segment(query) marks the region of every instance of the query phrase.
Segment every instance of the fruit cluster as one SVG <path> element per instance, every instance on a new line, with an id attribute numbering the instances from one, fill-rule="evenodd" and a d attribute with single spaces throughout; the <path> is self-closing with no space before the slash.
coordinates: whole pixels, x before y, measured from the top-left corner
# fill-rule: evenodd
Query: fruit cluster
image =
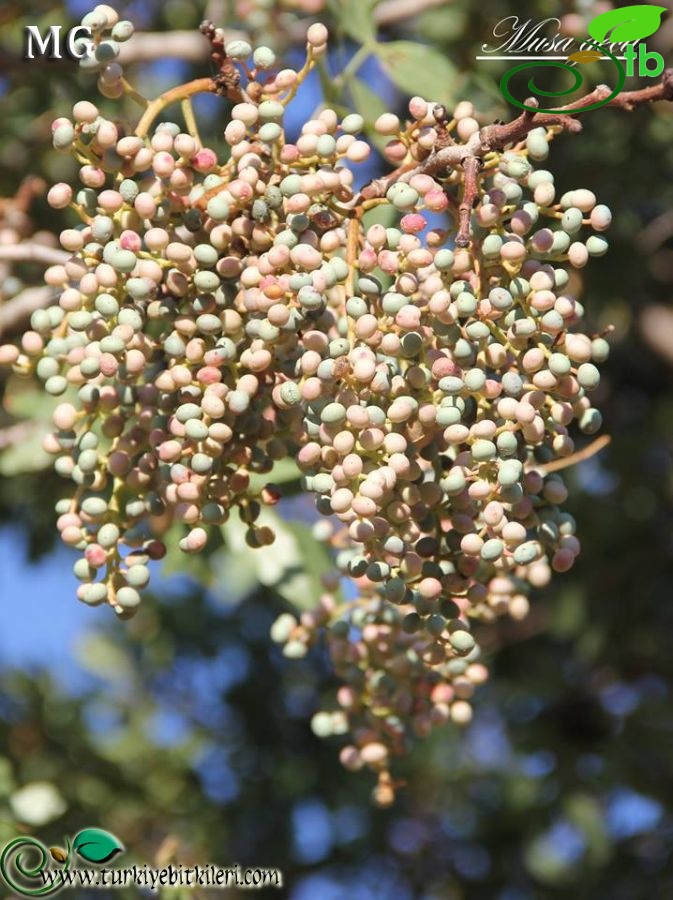
<path id="1" fill-rule="evenodd" d="M 469 697 L 487 675 L 471 630 L 473 621 L 527 614 L 527 590 L 570 568 L 579 550 L 573 518 L 562 510 L 567 491 L 558 470 L 575 451 L 573 434 L 597 432 L 602 419 L 590 400 L 608 344 L 582 332 L 583 306 L 569 290 L 569 271 L 606 252 L 610 211 L 585 187 L 558 194 L 552 173 L 535 165 L 546 159 L 556 127 L 538 127 L 511 144 L 438 168 L 436 155 L 444 148 L 472 148 L 482 131 L 470 103 L 461 102 L 452 113 L 419 97 L 410 100 L 408 122 L 388 113 L 376 120 L 393 172 L 359 192 L 354 186 L 357 166 L 371 154 L 360 116 L 323 108 L 291 141 L 283 126 L 284 109 L 326 46 L 327 31 L 317 23 L 308 29 L 306 65 L 300 70 L 276 69 L 272 50 L 238 41 L 225 45 L 220 30 L 204 23 L 220 75 L 181 86 L 147 104 L 136 127 L 122 128 L 85 100 L 53 125 L 53 147 L 78 159 L 80 185 L 55 184 L 47 196 L 52 208 L 73 210 L 81 223 L 60 233 L 70 259 L 45 272 L 59 303 L 36 311 L 19 347 L 0 347 L 0 362 L 43 381 L 45 392 L 60 398 L 46 442 L 58 472 L 73 483 L 72 497 L 57 504 L 60 537 L 81 554 L 74 567 L 83 603 L 108 604 L 124 619 L 136 611 L 150 576 L 148 563 L 166 552 L 160 537 L 169 520 L 185 523 L 180 549 L 197 553 L 236 508 L 252 547 L 272 543 L 273 530 L 258 523 L 261 508 L 280 499 L 274 484 L 253 491 L 252 473 L 271 473 L 276 460 L 295 456 L 320 513 L 331 518 L 316 531 L 335 547 L 337 566 L 357 587 L 357 598 L 341 605 L 330 593 L 299 620 L 286 613 L 275 623 L 272 636 L 296 657 L 324 633 L 343 685 L 338 695 L 339 711 L 315 716 L 317 733 L 353 733 L 341 759 L 351 770 L 367 765 L 380 775 L 375 799 L 384 805 L 394 796 L 389 760 L 438 723 L 470 721 Z M 113 57 L 133 28 L 102 5 L 84 19 L 94 29 L 94 53 L 82 64 L 97 71 L 104 96 L 136 95 Z M 234 103 L 224 131 L 225 156 L 201 144 L 189 97 L 203 89 L 222 94 Z M 172 101 L 182 101 L 184 126 L 158 118 Z M 393 227 L 367 222 L 381 207 L 394 211 Z"/>

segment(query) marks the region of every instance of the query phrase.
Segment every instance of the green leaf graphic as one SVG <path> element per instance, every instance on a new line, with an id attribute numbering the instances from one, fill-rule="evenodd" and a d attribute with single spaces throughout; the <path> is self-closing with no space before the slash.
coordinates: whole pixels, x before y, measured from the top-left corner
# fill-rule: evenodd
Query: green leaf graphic
<path id="1" fill-rule="evenodd" d="M 633 41 L 648 37 L 656 32 L 660 25 L 662 13 L 666 11 L 666 7 L 656 6 L 645 4 L 640 4 L 614 9 L 596 16 L 589 24 L 588 29 L 589 35 L 600 43 L 610 34 L 610 42 Z"/>
<path id="2" fill-rule="evenodd" d="M 123 846 L 114 835 L 104 830 L 95 828 L 81 830 L 74 838 L 73 847 L 80 857 L 89 862 L 102 863 L 109 861 L 112 857 L 124 850 Z"/>

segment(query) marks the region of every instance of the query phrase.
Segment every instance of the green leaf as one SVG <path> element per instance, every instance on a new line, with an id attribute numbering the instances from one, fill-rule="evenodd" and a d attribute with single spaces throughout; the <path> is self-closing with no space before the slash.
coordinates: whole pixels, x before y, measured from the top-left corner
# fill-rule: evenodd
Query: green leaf
<path id="1" fill-rule="evenodd" d="M 376 3 L 371 0 L 339 0 L 335 5 L 335 13 L 341 26 L 348 36 L 362 44 L 366 43 L 375 39 L 376 31 L 373 15 L 373 9 Z"/>
<path id="2" fill-rule="evenodd" d="M 477 108 L 485 107 L 487 103 L 495 102 L 499 108 L 504 109 L 503 104 L 503 96 L 499 88 L 499 80 L 494 78 L 492 74 L 483 72 L 483 70 L 475 70 L 470 72 L 465 84 L 462 85 L 461 92 L 464 96 L 468 96 L 474 101 Z M 489 115 L 494 118 L 498 117 L 500 109 L 489 109 Z"/>
<path id="3" fill-rule="evenodd" d="M 49 420 L 54 409 L 58 403 L 62 402 L 63 398 L 54 398 L 39 388 L 36 382 L 19 376 L 11 376 L 8 381 L 4 399 L 4 406 L 9 413 L 16 418 L 21 419 L 28 418 Z"/>
<path id="4" fill-rule="evenodd" d="M 75 837 L 73 843 L 73 848 L 85 861 L 96 863 L 105 863 L 117 854 L 124 851 L 124 847 L 114 835 L 104 830 L 95 828 L 81 830 Z"/>
<path id="5" fill-rule="evenodd" d="M 0 475 L 6 477 L 32 472 L 41 471 L 49 467 L 54 459 L 43 449 L 43 438 L 48 428 L 41 429 L 39 422 L 29 423 L 27 433 L 22 436 L 20 440 L 12 444 L 0 453 Z"/>
<path id="6" fill-rule="evenodd" d="M 300 610 L 311 609 L 316 605 L 323 590 L 321 576 L 332 567 L 332 561 L 325 545 L 316 541 L 309 526 L 297 521 L 284 523 L 298 550 L 298 556 L 293 565 L 288 568 L 280 582 L 276 585 L 276 589 L 283 598 Z"/>
<path id="7" fill-rule="evenodd" d="M 214 575 L 212 588 L 230 602 L 236 602 L 260 584 L 270 587 L 287 601 L 299 609 L 309 609 L 314 607 L 323 591 L 320 580 L 321 575 L 333 565 L 327 548 L 312 537 L 310 527 L 300 522 L 283 520 L 274 510 L 263 509 L 257 523 L 267 525 L 275 531 L 276 539 L 272 545 L 256 549 L 250 548 L 245 541 L 246 526 L 234 515 L 221 527 L 227 550 L 217 554 L 212 561 Z"/>
<path id="8" fill-rule="evenodd" d="M 563 804 L 565 812 L 569 821 L 583 832 L 587 845 L 587 858 L 592 866 L 599 866 L 605 864 L 610 854 L 611 843 L 609 834 L 606 828 L 604 814 L 599 801 L 588 793 L 574 792 L 563 799 Z"/>
<path id="9" fill-rule="evenodd" d="M 76 658 L 83 668 L 92 674 L 118 686 L 122 684 L 130 685 L 130 674 L 133 669 L 133 662 L 126 648 L 99 633 L 91 632 L 85 634 L 77 643 L 75 649 Z"/>
<path id="10" fill-rule="evenodd" d="M 640 4 L 614 9 L 596 16 L 589 24 L 588 33 L 595 40 L 602 43 L 610 32 L 610 42 L 633 41 L 648 37 L 656 32 L 661 22 L 662 13 L 666 11 L 666 7 L 656 6 L 645 4 Z"/>
<path id="11" fill-rule="evenodd" d="M 162 576 L 180 575 L 190 577 L 199 583 L 206 586 L 210 583 L 211 573 L 209 562 L 209 556 L 211 549 L 210 541 L 205 552 L 197 553 L 185 553 L 179 547 L 179 540 L 184 537 L 187 532 L 185 525 L 180 522 L 174 522 L 162 538 L 167 550 L 161 566 Z"/>
<path id="12" fill-rule="evenodd" d="M 275 461 L 271 471 L 265 474 L 252 473 L 250 477 L 250 492 L 253 493 L 259 492 L 266 484 L 270 483 L 278 485 L 289 484 L 300 480 L 302 474 L 294 459 L 288 458 Z"/>
<path id="13" fill-rule="evenodd" d="M 239 603 L 256 588 L 259 582 L 256 555 L 264 551 L 250 548 L 245 541 L 245 535 L 248 526 L 243 523 L 235 513 L 221 526 L 221 530 L 225 546 L 211 558 L 212 582 L 212 589 L 221 601 L 232 604 Z"/>
<path id="14" fill-rule="evenodd" d="M 367 125 L 372 125 L 381 114 L 387 111 L 387 106 L 376 93 L 369 88 L 365 82 L 358 78 L 354 77 L 348 80 L 348 87 L 354 107 L 358 113 L 363 116 Z"/>
<path id="15" fill-rule="evenodd" d="M 376 93 L 369 88 L 367 84 L 359 78 L 351 77 L 348 81 L 348 88 L 352 103 L 355 109 L 363 118 L 365 122 L 365 131 L 371 142 L 376 146 L 378 150 L 382 151 L 389 139 L 381 135 L 373 129 L 374 123 L 381 114 L 387 111 L 387 106 Z"/>
<path id="16" fill-rule="evenodd" d="M 371 208 L 365 212 L 362 218 L 363 228 L 365 232 L 371 227 L 376 224 L 382 224 L 385 228 L 397 226 L 401 217 L 400 212 L 391 204 L 381 204 Z"/>
<path id="17" fill-rule="evenodd" d="M 454 3 L 440 6 L 434 6 L 418 16 L 415 31 L 436 45 L 463 40 L 464 36 L 470 27 L 468 19 L 469 15 L 468 9 L 460 8 Z"/>
<path id="18" fill-rule="evenodd" d="M 335 109 L 338 104 L 340 93 L 334 80 L 330 74 L 325 63 L 324 56 L 317 60 L 316 70 L 319 79 L 322 92 L 325 102 Z"/>
<path id="19" fill-rule="evenodd" d="M 8 381 L 4 401 L 4 407 L 11 416 L 21 421 L 3 426 L 13 430 L 2 435 L 9 441 L 0 454 L 0 475 L 7 477 L 29 472 L 41 471 L 51 466 L 53 459 L 43 448 L 43 439 L 46 433 L 52 430 L 51 415 L 58 401 L 36 387 L 36 382 L 12 375 Z"/>
<path id="20" fill-rule="evenodd" d="M 419 95 L 450 106 L 454 104 L 457 79 L 457 70 L 443 54 L 429 46 L 410 41 L 395 41 L 377 45 L 376 53 L 388 75 L 397 86 L 409 95 Z"/>

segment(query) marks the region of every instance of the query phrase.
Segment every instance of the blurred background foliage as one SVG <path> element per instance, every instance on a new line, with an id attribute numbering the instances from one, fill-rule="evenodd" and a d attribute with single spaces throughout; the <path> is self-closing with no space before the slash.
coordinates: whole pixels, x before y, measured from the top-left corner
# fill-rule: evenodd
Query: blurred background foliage
<path id="1" fill-rule="evenodd" d="M 291 466 L 273 476 L 285 482 L 281 544 L 264 556 L 244 553 L 234 527 L 200 561 L 169 556 L 160 595 L 130 623 L 112 622 L 103 612 L 77 609 L 67 553 L 57 551 L 57 576 L 32 578 L 35 599 L 19 593 L 16 573 L 27 564 L 38 568 L 53 551 L 53 503 L 62 491 L 39 448 L 50 410 L 33 385 L 6 381 L 0 420 L 0 548 L 4 646 L 16 641 L 31 622 L 19 610 L 31 607 L 32 627 L 43 634 L 32 665 L 19 668 L 0 658 L 0 840 L 31 832 L 52 844 L 90 824 L 111 829 L 130 848 L 124 860 L 281 866 L 291 900 L 596 898 L 654 900 L 673 897 L 673 601 L 673 392 L 673 109 L 663 104 L 629 114 L 604 108 L 582 118 L 584 133 L 555 140 L 548 163 L 560 188 L 590 186 L 615 213 L 610 252 L 574 279 L 596 333 L 613 324 L 612 352 L 599 398 L 611 447 L 569 473 L 571 511 L 577 518 L 584 551 L 576 567 L 536 598 L 524 623 L 502 623 L 483 635 L 493 679 L 479 694 L 474 722 L 464 735 L 447 729 L 420 747 L 403 766 L 408 785 L 390 811 L 370 808 L 368 775 L 348 775 L 337 765 L 337 745 L 314 738 L 307 721 L 334 684 L 321 650 L 300 661 L 285 660 L 267 637 L 271 621 L 290 603 L 310 607 L 319 593 L 319 573 L 328 565 L 310 540 L 311 504 L 296 496 L 297 482 Z M 290 63 L 299 60 L 307 21 L 321 18 L 336 38 L 323 71 L 302 88 L 291 114 L 297 128 L 321 100 L 360 111 L 370 124 L 384 108 L 400 112 L 413 92 L 449 104 L 470 98 L 485 121 L 512 116 L 496 86 L 508 62 L 475 61 L 502 18 L 561 19 L 564 29 L 579 34 L 606 3 L 530 0 L 524 11 L 507 0 L 478 4 L 465 0 L 240 0 L 204 2 L 140 0 L 117 7 L 144 32 L 159 33 L 159 42 L 139 37 L 128 70 L 147 95 L 208 70 L 206 47 L 195 30 L 203 17 L 272 45 Z M 41 262 L 4 262 L 1 250 L 21 240 L 52 248 L 68 217 L 47 209 L 42 183 L 70 177 L 69 161 L 50 152 L 49 122 L 83 97 L 94 99 L 95 86 L 69 62 L 23 61 L 23 25 L 75 24 L 87 5 L 10 0 L 0 7 L 0 197 L 0 321 L 5 337 L 18 333 L 43 271 Z M 200 107 L 207 140 L 217 147 L 226 112 L 207 96 Z M 67 618 L 77 617 L 76 659 L 64 647 L 39 656 Z M 672 16 L 647 45 L 666 54 L 673 32 Z M 72 609 L 51 602 L 57 578 L 73 594 Z M 162 41 L 161 31 L 185 30 L 174 45 Z M 379 159 L 364 178 L 385 168 Z"/>

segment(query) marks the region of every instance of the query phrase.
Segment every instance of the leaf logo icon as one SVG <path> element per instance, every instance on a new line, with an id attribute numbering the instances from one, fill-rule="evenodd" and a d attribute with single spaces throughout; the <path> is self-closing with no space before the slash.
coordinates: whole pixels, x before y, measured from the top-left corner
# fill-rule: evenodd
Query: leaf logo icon
<path id="1" fill-rule="evenodd" d="M 85 861 L 96 863 L 105 863 L 118 853 L 123 852 L 124 847 L 114 835 L 104 830 L 95 828 L 81 830 L 75 837 L 73 843 L 73 848 Z"/>
<path id="2" fill-rule="evenodd" d="M 603 58 L 603 54 L 599 51 L 595 50 L 579 50 L 567 57 L 567 62 L 574 62 L 580 64 L 588 64 L 594 62 Z"/>
<path id="3" fill-rule="evenodd" d="M 48 848 L 53 859 L 57 862 L 61 864 L 68 860 L 68 852 L 59 847 L 56 846 Z"/>
<path id="4" fill-rule="evenodd" d="M 590 36 L 599 43 L 605 40 L 610 32 L 610 42 L 633 41 L 648 37 L 656 32 L 661 22 L 661 16 L 668 8 L 646 4 L 623 7 L 611 10 L 597 16 L 589 23 L 588 30 Z"/>

